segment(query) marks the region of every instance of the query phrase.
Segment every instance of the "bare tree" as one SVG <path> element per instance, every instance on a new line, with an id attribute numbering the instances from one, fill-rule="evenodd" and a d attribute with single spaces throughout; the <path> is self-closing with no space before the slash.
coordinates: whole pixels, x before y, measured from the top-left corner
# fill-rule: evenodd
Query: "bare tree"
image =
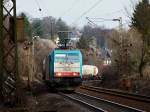
<path id="1" fill-rule="evenodd" d="M 108 45 L 112 50 L 112 64 L 116 69 L 117 70 L 121 68 L 118 68 L 122 66 L 124 68 L 120 69 L 123 71 L 119 71 L 117 72 L 121 72 L 125 74 L 126 75 L 131 75 L 131 73 L 135 73 L 135 72 L 137 73 L 138 72 L 138 68 L 140 63 L 141 51 L 140 51 L 142 43 L 141 42 L 141 37 L 140 39 L 141 35 L 134 29 L 129 29 L 131 30 L 125 31 L 122 33 L 123 39 L 122 47 L 123 46 L 122 51 L 120 51 L 120 44 L 121 44 L 119 40 L 120 36 L 120 34 L 115 30 L 114 30 L 111 32 L 107 41 L 108 41 Z M 135 38 L 136 36 L 136 40 Z M 124 58 L 121 58 L 122 57 Z"/>

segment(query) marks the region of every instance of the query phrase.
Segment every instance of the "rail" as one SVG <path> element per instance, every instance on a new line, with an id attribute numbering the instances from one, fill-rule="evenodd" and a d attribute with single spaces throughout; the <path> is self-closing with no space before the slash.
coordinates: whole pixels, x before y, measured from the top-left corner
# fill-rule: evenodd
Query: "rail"
<path id="1" fill-rule="evenodd" d="M 102 93 L 113 95 L 122 97 L 127 98 L 129 98 L 133 100 L 140 101 L 148 103 L 150 103 L 150 97 L 149 96 L 145 96 L 137 94 L 130 93 L 121 91 L 117 91 L 115 90 L 102 88 L 98 87 L 88 86 L 82 85 L 84 86 L 80 86 L 81 89 L 85 89 L 97 92 Z"/>
<path id="2" fill-rule="evenodd" d="M 127 112 L 125 111 L 130 112 L 142 112 L 144 111 L 136 108 L 135 108 L 125 105 L 120 104 L 112 101 L 106 100 L 102 98 L 100 98 L 93 96 L 85 94 L 78 92 L 75 93 L 78 94 L 82 96 L 84 96 L 88 98 L 88 97 L 92 99 L 96 99 L 95 100 L 103 102 L 109 105 L 114 106 L 114 108 L 117 108 L 123 111 L 123 112 Z"/>
<path id="3" fill-rule="evenodd" d="M 72 100 L 81 104 L 94 111 L 95 112 L 109 112 L 105 110 L 104 110 L 101 108 L 95 106 L 91 104 L 81 100 L 70 95 L 69 94 L 59 93 L 61 95 Z"/>

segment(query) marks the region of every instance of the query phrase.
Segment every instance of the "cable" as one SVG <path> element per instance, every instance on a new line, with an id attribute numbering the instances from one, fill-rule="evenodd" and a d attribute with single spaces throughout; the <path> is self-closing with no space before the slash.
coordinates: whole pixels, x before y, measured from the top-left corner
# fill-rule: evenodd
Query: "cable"
<path id="1" fill-rule="evenodd" d="M 97 20 L 110 21 L 114 20 L 112 19 L 100 18 L 91 18 L 87 17 L 90 19 Z"/>
<path id="2" fill-rule="evenodd" d="M 102 20 L 100 21 L 92 21 L 95 22 L 105 22 L 107 20 Z M 109 21 L 108 19 L 107 21 Z"/>
<path id="3" fill-rule="evenodd" d="M 110 19 L 100 18 L 92 18 L 86 17 L 86 19 L 87 19 L 89 24 L 94 24 L 92 25 L 97 26 L 94 22 L 100 22 L 110 21 L 114 21 L 114 19 Z M 123 26 L 128 25 L 130 22 L 126 20 L 126 22 L 121 25 Z M 115 27 L 113 28 L 115 28 L 119 27 L 117 26 Z M 91 19 L 92 19 L 92 20 L 91 21 Z M 99 21 L 99 20 L 100 20 L 101 21 Z"/>
<path id="4" fill-rule="evenodd" d="M 39 4 L 37 0 L 35 0 L 36 3 L 39 9 L 39 11 L 43 10 L 41 9 Z"/>
<path id="5" fill-rule="evenodd" d="M 87 23 L 90 23 L 96 26 L 98 26 L 96 24 L 87 17 L 86 18 L 89 22 Z"/>
<path id="6" fill-rule="evenodd" d="M 101 14 L 101 16 L 108 15 L 112 15 L 123 11 L 123 9 L 119 9 L 121 10 L 118 10 L 111 12 Z"/>
<path id="7" fill-rule="evenodd" d="M 79 4 L 80 0 L 76 1 L 78 0 L 74 0 L 70 7 L 64 12 L 63 13 L 60 17 L 62 18 L 64 16 L 72 10 L 77 4 L 78 2 Z"/>
<path id="8" fill-rule="evenodd" d="M 98 5 L 99 3 L 103 1 L 104 0 L 98 0 L 95 4 L 86 11 L 83 13 L 82 14 L 82 15 L 77 18 L 72 24 L 74 24 L 79 20 L 85 15 Z"/>
<path id="9" fill-rule="evenodd" d="M 41 17 L 39 18 L 43 18 L 44 16 L 42 9 L 43 10 L 40 5 L 38 1 L 39 0 L 34 0 L 36 3 L 38 7 L 39 13 L 40 11 L 40 15 Z"/>

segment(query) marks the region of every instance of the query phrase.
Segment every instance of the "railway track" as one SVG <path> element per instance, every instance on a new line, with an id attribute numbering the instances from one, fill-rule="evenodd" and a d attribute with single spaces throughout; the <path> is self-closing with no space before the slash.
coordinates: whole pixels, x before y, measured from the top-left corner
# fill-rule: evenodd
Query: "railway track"
<path id="1" fill-rule="evenodd" d="M 96 107 L 96 106 L 89 103 L 80 99 L 73 96 L 75 94 L 70 94 L 58 93 L 61 95 L 65 97 L 66 98 L 68 98 L 78 103 L 79 104 L 80 104 L 86 107 L 95 112 L 106 112 L 108 111 L 101 109 L 103 108 Z"/>
<path id="2" fill-rule="evenodd" d="M 96 97 L 86 94 L 80 93 L 81 92 L 76 92 L 72 94 L 67 94 L 61 93 L 61 95 L 81 104 L 94 111 L 95 112 L 142 112 L 144 111 L 135 108 L 124 105 L 123 105 L 110 101 L 100 98 Z"/>
<path id="3" fill-rule="evenodd" d="M 150 97 L 149 96 L 145 96 L 137 94 L 134 94 L 126 92 L 119 91 L 108 89 L 98 87 L 88 86 L 86 86 L 84 85 L 79 88 L 84 89 L 97 92 L 100 93 L 108 94 L 112 95 L 126 98 L 134 100 L 143 102 L 150 103 Z"/>

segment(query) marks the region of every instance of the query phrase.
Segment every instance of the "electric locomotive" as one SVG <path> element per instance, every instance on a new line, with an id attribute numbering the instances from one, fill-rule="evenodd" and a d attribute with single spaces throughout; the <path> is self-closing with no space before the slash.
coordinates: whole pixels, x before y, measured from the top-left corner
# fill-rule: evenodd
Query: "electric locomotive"
<path id="1" fill-rule="evenodd" d="M 80 51 L 81 50 L 71 50 L 67 49 L 65 50 L 59 49 L 55 49 L 48 55 L 44 61 L 43 66 L 44 73 L 43 74 L 43 79 L 49 87 L 54 88 L 66 90 L 74 90 L 75 88 L 76 87 L 80 85 L 82 81 L 82 55 Z"/>

